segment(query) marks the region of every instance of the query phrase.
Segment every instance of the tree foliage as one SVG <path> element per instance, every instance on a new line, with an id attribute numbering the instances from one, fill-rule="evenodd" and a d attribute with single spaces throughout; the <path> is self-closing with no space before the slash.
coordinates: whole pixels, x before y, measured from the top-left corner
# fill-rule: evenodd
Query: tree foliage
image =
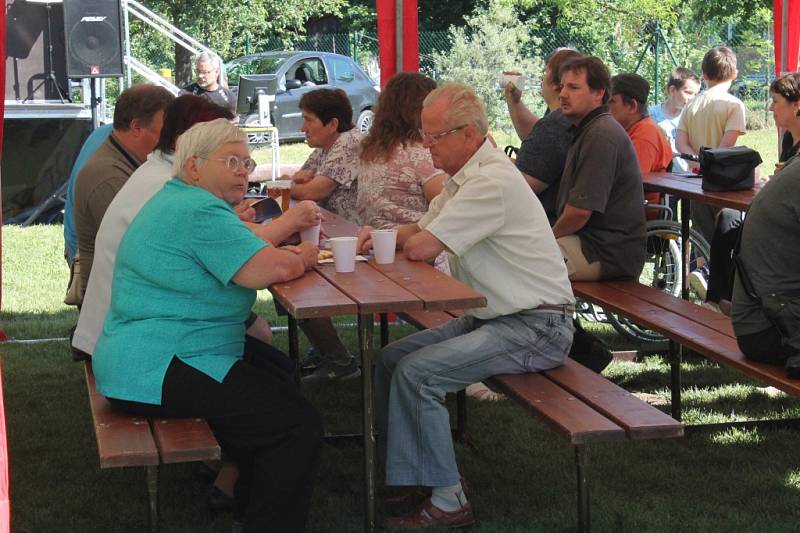
<path id="1" fill-rule="evenodd" d="M 541 58 L 524 52 L 532 39 L 525 24 L 520 21 L 509 4 L 500 0 L 491 0 L 488 6 L 478 9 L 471 15 L 467 17 L 465 26 L 461 27 L 452 26 L 449 31 L 453 46 L 447 53 L 434 53 L 434 64 L 440 80 L 461 82 L 473 87 L 485 103 L 490 122 L 494 126 L 508 121 L 507 111 L 501 90 L 497 86 L 499 74 L 505 70 L 516 70 L 531 76 L 538 76 L 542 70 Z"/>
<path id="2" fill-rule="evenodd" d="M 347 5 L 347 0 L 316 0 L 312 2 L 303 0 L 149 0 L 148 7 L 182 30 L 205 44 L 227 59 L 241 55 L 248 51 L 258 50 L 260 45 L 270 36 L 279 35 L 289 43 L 294 35 L 302 33 L 304 24 L 311 18 L 327 14 L 340 15 L 343 7 Z M 175 46 L 176 82 L 180 85 L 191 80 L 191 56 Z M 142 50 L 155 47 L 164 48 L 170 46 L 165 39 L 154 38 L 147 32 L 147 38 L 137 40 L 133 43 Z"/>

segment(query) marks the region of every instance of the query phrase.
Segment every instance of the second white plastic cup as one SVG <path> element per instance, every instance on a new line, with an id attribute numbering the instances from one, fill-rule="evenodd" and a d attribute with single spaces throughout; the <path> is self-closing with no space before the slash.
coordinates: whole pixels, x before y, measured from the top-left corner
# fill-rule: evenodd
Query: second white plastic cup
<path id="1" fill-rule="evenodd" d="M 306 241 L 318 246 L 319 242 L 321 224 L 317 224 L 317 225 L 306 229 L 301 231 L 300 234 L 301 241 Z"/>
<path id="2" fill-rule="evenodd" d="M 355 262 L 357 241 L 357 237 L 337 237 L 328 239 L 334 256 L 335 272 L 353 272 L 355 268 Z"/>
<path id="3" fill-rule="evenodd" d="M 372 230 L 371 235 L 375 262 L 379 264 L 389 264 L 394 262 L 397 236 L 397 229 L 386 229 L 384 230 Z"/>

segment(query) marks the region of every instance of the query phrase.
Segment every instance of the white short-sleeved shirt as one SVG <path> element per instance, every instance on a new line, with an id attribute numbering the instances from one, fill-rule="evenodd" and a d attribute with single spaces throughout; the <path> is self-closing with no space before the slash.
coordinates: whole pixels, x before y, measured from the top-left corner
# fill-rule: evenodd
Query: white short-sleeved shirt
<path id="1" fill-rule="evenodd" d="M 150 154 L 147 161 L 134 172 L 109 205 L 100 225 L 95 242 L 95 253 L 93 266 L 85 294 L 72 344 L 80 350 L 92 355 L 101 332 L 111 300 L 112 281 L 118 246 L 128 227 L 146 202 L 159 191 L 172 176 L 173 155 L 164 154 L 159 150 Z"/>
<path id="2" fill-rule="evenodd" d="M 689 143 L 694 152 L 698 153 L 701 146 L 712 148 L 718 147 L 726 131 L 736 131 L 744 134 L 746 130 L 745 113 L 745 106 L 739 99 L 727 92 L 728 84 L 723 83 L 715 86 L 698 95 L 687 104 L 681 114 L 677 129 L 686 132 L 689 138 Z"/>
<path id="3" fill-rule="evenodd" d="M 445 245 L 448 251 L 452 276 L 487 297 L 487 308 L 466 310 L 466 313 L 480 319 L 489 319 L 546 305 L 573 304 L 574 300 L 565 264 L 541 204 L 509 158 L 486 141 L 461 169 L 446 181 L 443 191 L 432 202 L 428 211 L 418 223 L 419 227 L 430 232 Z"/>

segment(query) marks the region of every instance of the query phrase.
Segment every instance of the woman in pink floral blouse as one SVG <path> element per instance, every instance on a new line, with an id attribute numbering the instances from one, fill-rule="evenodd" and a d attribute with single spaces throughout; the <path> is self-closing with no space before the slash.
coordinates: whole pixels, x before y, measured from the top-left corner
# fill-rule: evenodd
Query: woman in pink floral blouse
<path id="1" fill-rule="evenodd" d="M 428 203 L 442 190 L 445 174 L 434 168 L 429 151 L 422 146 L 422 139 L 419 132 L 422 101 L 437 86 L 434 80 L 417 73 L 403 72 L 393 76 L 382 91 L 375 111 L 374 122 L 367 136 L 361 143 L 361 166 L 358 179 L 357 210 L 361 224 L 381 229 L 416 222 L 427 211 Z"/>

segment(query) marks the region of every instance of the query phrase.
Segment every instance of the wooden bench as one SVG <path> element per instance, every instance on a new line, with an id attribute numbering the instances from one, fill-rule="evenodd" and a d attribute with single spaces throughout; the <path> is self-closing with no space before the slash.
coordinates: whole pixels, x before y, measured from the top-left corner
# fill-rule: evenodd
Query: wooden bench
<path id="1" fill-rule="evenodd" d="M 132 467 L 145 467 L 148 498 L 148 513 L 149 531 L 158 531 L 159 521 L 158 491 L 159 465 L 194 461 L 217 460 L 221 458 L 220 448 L 206 421 L 202 419 L 187 419 L 149 418 L 130 415 L 113 408 L 106 398 L 97 391 L 90 361 L 86 361 L 85 370 L 87 386 L 101 468 Z"/>
<path id="2" fill-rule="evenodd" d="M 670 348 L 672 415 L 676 420 L 681 420 L 681 365 L 682 355 L 678 347 L 683 346 L 712 360 L 735 369 L 756 380 L 779 389 L 793 396 L 800 397 L 800 380 L 788 380 L 782 367 L 754 362 L 746 358 L 739 349 L 730 318 L 687 301 L 676 298 L 665 292 L 631 281 L 609 282 L 574 282 L 573 287 L 576 296 L 601 306 L 608 311 L 612 311 L 661 334 L 670 340 Z"/>
<path id="3" fill-rule="evenodd" d="M 568 358 L 564 365 L 549 371 L 538 373 L 499 375 L 491 378 L 492 385 L 528 409 L 574 446 L 577 475 L 578 529 L 582 532 L 591 531 L 591 514 L 589 484 L 585 467 L 590 443 L 679 437 L 683 435 L 683 425 L 679 422 L 598 374 Z M 427 312 L 401 313 L 403 319 L 419 327 L 434 327 L 449 320 L 447 312 Z"/>

